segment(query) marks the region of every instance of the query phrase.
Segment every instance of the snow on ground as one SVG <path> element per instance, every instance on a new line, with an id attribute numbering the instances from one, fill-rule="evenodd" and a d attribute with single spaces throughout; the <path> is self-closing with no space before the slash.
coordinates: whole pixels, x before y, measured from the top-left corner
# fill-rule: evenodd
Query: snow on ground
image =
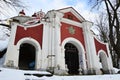
<path id="1" fill-rule="evenodd" d="M 9 39 L 9 38 L 4 39 L 6 40 L 0 40 L 0 51 L 2 51 L 6 48 L 7 48 L 8 43 Z"/>
<path id="2" fill-rule="evenodd" d="M 18 70 L 14 69 L 0 68 L 1 72 L 0 70 L 0 80 L 120 80 L 120 74 L 106 75 L 87 75 L 81 76 L 83 75 L 77 76 L 59 76 L 55 75 L 51 76 L 47 76 L 47 75 L 51 73 L 47 72 L 41 71 L 32 71 Z M 42 76 L 39 77 L 33 74 L 38 74 L 43 75 L 41 74 L 45 75 L 46 73 L 46 76 Z"/>
<path id="3" fill-rule="evenodd" d="M 114 68 L 115 73 L 119 73 L 117 72 L 120 71 L 120 69 L 118 69 L 114 67 L 113 70 Z"/>
<path id="4" fill-rule="evenodd" d="M 5 55 L 1 58 L 0 59 L 0 67 L 2 67 L 4 63 L 5 59 Z"/>
<path id="5" fill-rule="evenodd" d="M 10 30 L 8 30 L 8 28 L 4 26 L 0 25 L 0 51 L 5 50 L 3 49 L 7 48 L 8 43 L 9 39 L 8 35 L 10 35 Z"/>
<path id="6" fill-rule="evenodd" d="M 9 69 L 0 68 L 1 72 L 0 70 L 0 80 L 25 80 L 23 72 L 17 70 Z"/>

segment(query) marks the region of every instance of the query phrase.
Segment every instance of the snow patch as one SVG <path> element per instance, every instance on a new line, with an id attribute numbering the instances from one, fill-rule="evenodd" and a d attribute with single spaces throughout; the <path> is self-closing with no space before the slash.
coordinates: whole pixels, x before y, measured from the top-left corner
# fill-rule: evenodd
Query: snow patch
<path id="1" fill-rule="evenodd" d="M 2 67 L 4 63 L 5 59 L 5 55 L 1 58 L 0 59 L 0 67 Z"/>
<path id="2" fill-rule="evenodd" d="M 9 38 L 6 38 L 6 40 L 0 40 L 0 51 L 3 51 L 6 47 L 7 49 Z"/>
<path id="3" fill-rule="evenodd" d="M 39 77 L 32 75 L 24 75 L 25 73 L 36 74 L 36 73 L 43 74 L 50 73 L 48 72 L 34 71 L 20 70 L 12 69 L 0 68 L 1 72 L 0 70 L 0 80 L 96 80 L 94 79 L 99 80 L 120 80 L 120 74 L 108 75 L 87 75 L 81 76 L 83 75 L 73 76 L 56 76 L 56 75 L 49 77 L 45 76 L 41 77 Z"/>
<path id="4" fill-rule="evenodd" d="M 9 36 L 10 34 L 10 32 L 7 27 L 0 25 L 0 51 L 4 50 L 6 47 L 7 49 L 9 38 L 8 34 Z"/>
<path id="5" fill-rule="evenodd" d="M 114 67 L 113 70 L 114 68 L 115 73 L 119 73 L 117 72 L 120 71 L 120 69 Z"/>
<path id="6" fill-rule="evenodd" d="M 8 69 L 0 68 L 1 72 L 0 73 L 0 80 L 24 80 L 25 79 L 22 71 L 17 71 L 12 69 Z"/>

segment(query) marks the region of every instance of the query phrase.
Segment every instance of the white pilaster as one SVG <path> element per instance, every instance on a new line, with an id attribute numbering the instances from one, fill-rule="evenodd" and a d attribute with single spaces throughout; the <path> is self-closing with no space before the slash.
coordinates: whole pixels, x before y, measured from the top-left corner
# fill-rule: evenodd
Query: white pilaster
<path id="1" fill-rule="evenodd" d="M 49 32 L 49 24 L 47 22 L 43 22 L 43 32 L 42 45 L 42 56 L 40 57 L 42 61 L 42 64 L 41 69 L 45 70 L 46 69 L 47 69 L 49 59 L 48 61 L 48 59 L 49 45 L 49 40 L 50 42 L 49 37 L 50 39 L 49 35 L 50 37 Z"/>
<path id="2" fill-rule="evenodd" d="M 84 24 L 83 28 L 85 41 L 86 53 L 87 57 L 88 61 L 87 59 L 88 64 L 88 68 L 90 71 L 90 73 L 95 73 L 93 71 L 95 70 L 97 66 L 96 67 L 97 59 L 96 50 L 93 36 L 92 35 L 90 29 L 92 25 L 92 23 L 85 21 L 87 22 L 83 22 L 83 26 Z"/>
<path id="3" fill-rule="evenodd" d="M 50 68 L 52 63 L 51 54 L 51 43 L 52 45 L 51 40 L 52 36 L 51 38 L 52 34 L 51 32 L 52 28 L 50 24 L 49 22 L 49 26 L 48 29 L 49 27 L 48 34 L 48 57 L 47 55 L 48 61 L 48 68 Z"/>
<path id="4" fill-rule="evenodd" d="M 15 37 L 17 28 L 17 23 L 12 22 L 11 25 L 12 25 L 11 32 L 11 36 L 9 41 L 6 55 L 5 60 L 5 61 L 4 65 L 7 66 L 10 64 L 8 63 L 14 64 L 11 66 L 18 67 L 17 61 L 16 60 L 18 59 L 17 55 L 19 54 L 14 54 L 18 51 L 17 50 L 14 44 Z M 10 54 L 10 52 L 11 52 L 11 53 Z M 12 56 L 11 57 L 11 55 L 12 55 Z"/>
<path id="5" fill-rule="evenodd" d="M 50 37 L 49 35 L 50 38 L 48 39 L 52 42 L 49 43 L 49 47 L 52 49 L 49 49 L 50 55 L 49 53 L 50 56 L 48 57 L 52 57 L 48 59 L 51 60 L 49 62 L 50 66 L 48 67 L 54 68 L 55 71 L 61 69 L 61 56 L 60 58 L 61 54 L 60 56 L 61 52 L 61 45 L 60 47 L 61 39 L 61 30 L 60 32 L 61 22 L 60 24 L 61 20 L 62 16 L 63 18 L 63 14 L 59 12 L 53 10 L 51 11 L 47 14 L 51 16 L 48 17 L 51 19 L 49 19 L 51 23 L 50 22 L 49 30 L 50 28 L 49 33 Z"/>
<path id="6" fill-rule="evenodd" d="M 49 22 L 49 26 L 48 29 L 49 27 L 48 34 L 48 38 L 49 36 L 48 41 L 48 47 L 49 45 L 48 52 L 48 57 L 47 55 L 48 61 L 48 69 L 52 71 L 53 71 L 53 70 L 55 66 L 55 45 L 54 47 L 55 43 L 55 38 L 54 40 L 55 34 L 55 11 L 53 10 L 51 11 L 49 11 L 46 16 L 47 18 L 48 16 L 48 20 L 47 21 Z"/>
<path id="7" fill-rule="evenodd" d="M 55 25 L 52 25 L 54 26 L 50 26 L 52 27 L 51 34 L 51 60 L 52 58 L 51 63 L 51 68 L 54 68 L 55 66 Z"/>
<path id="8" fill-rule="evenodd" d="M 61 45 L 60 47 L 61 39 L 61 29 L 60 31 L 61 27 L 61 22 L 60 24 L 61 20 L 62 16 L 63 18 L 63 14 L 59 12 L 55 12 L 55 16 L 56 14 L 54 21 L 55 19 L 55 28 L 54 37 L 55 35 L 54 39 L 55 39 L 54 43 L 55 49 L 54 48 L 55 54 L 55 68 L 59 70 L 61 68 L 60 63 L 61 65 L 60 61 L 61 63 L 61 56 L 60 58 L 61 54 L 60 56 L 61 52 Z"/>

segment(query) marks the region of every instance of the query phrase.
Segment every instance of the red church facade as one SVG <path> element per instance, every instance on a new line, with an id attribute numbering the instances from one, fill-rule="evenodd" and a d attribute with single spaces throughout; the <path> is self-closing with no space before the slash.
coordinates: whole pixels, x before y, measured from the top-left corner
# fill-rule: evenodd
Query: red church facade
<path id="1" fill-rule="evenodd" d="M 30 69 L 32 68 L 28 65 L 33 62 L 34 62 L 32 69 L 37 70 L 47 70 L 55 73 L 56 74 L 74 74 L 72 75 L 79 74 L 101 74 L 100 68 L 101 69 L 103 69 L 104 73 L 113 73 L 113 68 L 111 58 L 107 44 L 99 41 L 92 33 L 90 30 L 91 26 L 92 28 L 92 23 L 84 19 L 74 8 L 71 7 L 65 8 L 57 10 L 52 10 L 47 12 L 44 17 L 40 18 L 36 16 L 32 17 L 31 16 L 31 20 L 25 20 L 27 21 L 23 23 L 13 22 L 11 23 L 12 29 L 11 35 L 5 61 L 4 65 L 8 67 L 12 67 L 22 69 Z M 25 14 L 20 17 L 19 20 L 24 20 L 25 16 Z"/>

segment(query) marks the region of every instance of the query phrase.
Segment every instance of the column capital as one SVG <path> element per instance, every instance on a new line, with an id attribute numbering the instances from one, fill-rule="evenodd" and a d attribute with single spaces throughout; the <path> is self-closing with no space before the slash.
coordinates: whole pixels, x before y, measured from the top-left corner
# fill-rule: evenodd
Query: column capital
<path id="1" fill-rule="evenodd" d="M 83 26 L 83 29 L 86 31 L 90 31 L 90 29 L 93 25 L 93 23 L 89 21 L 84 21 L 86 22 L 82 22 Z"/>

